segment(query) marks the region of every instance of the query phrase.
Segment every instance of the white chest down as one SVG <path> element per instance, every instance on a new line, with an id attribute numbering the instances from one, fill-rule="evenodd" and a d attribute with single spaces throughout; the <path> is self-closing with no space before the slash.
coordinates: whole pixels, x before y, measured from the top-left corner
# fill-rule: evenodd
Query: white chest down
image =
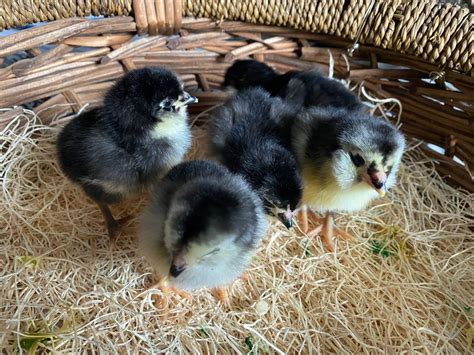
<path id="1" fill-rule="evenodd" d="M 151 137 L 154 139 L 165 139 L 169 141 L 173 148 L 169 153 L 169 159 L 173 161 L 173 165 L 181 161 L 191 144 L 191 132 L 187 120 L 187 116 L 186 112 L 179 112 L 177 113 L 169 113 L 162 116 L 160 122 L 155 125 L 151 132 Z"/>

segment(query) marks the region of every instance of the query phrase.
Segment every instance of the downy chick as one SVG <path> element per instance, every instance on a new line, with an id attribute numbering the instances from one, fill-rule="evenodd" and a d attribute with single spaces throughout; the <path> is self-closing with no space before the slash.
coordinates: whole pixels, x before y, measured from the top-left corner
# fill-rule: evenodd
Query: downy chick
<path id="1" fill-rule="evenodd" d="M 331 212 L 339 211 L 352 212 L 366 208 L 368 204 L 379 196 L 384 196 L 386 191 L 394 185 L 404 148 L 404 137 L 392 124 L 361 112 L 329 107 L 325 108 L 313 108 L 301 114 L 293 127 L 293 145 L 301 168 L 304 183 L 303 202 L 320 211 L 327 213 L 322 225 L 310 234 L 315 235 L 320 233 L 330 251 L 334 250 L 332 239 L 333 228 Z M 336 229 L 336 233 L 343 237 L 350 237 L 346 232 Z"/>
<path id="2" fill-rule="evenodd" d="M 62 170 L 69 179 L 81 186 L 85 193 L 98 204 L 106 222 L 109 236 L 112 240 L 118 231 L 120 222 L 114 219 L 108 205 L 119 202 L 133 194 L 144 190 L 153 182 L 182 160 L 191 143 L 191 133 L 187 121 L 186 105 L 197 101 L 194 97 L 183 91 L 183 86 L 175 74 L 162 68 L 146 68 L 129 72 L 110 89 L 106 95 L 102 106 L 79 115 L 66 125 L 59 135 L 57 145 L 58 156 Z"/>
<path id="3" fill-rule="evenodd" d="M 262 87 L 273 96 L 278 96 L 284 99 L 287 103 L 300 108 L 306 108 L 315 106 L 322 107 L 331 106 L 335 107 L 366 111 L 366 106 L 362 104 L 356 95 L 349 90 L 341 83 L 335 80 L 328 79 L 316 70 L 302 71 L 290 71 L 283 74 L 279 74 L 266 64 L 253 60 L 241 60 L 235 62 L 227 71 L 225 77 L 224 86 L 232 88 L 239 91 L 251 87 Z"/>
<path id="4" fill-rule="evenodd" d="M 262 199 L 266 213 L 278 218 L 287 228 L 291 228 L 293 212 L 299 204 L 302 194 L 302 182 L 296 159 L 290 149 L 282 131 L 287 121 L 293 121 L 294 111 L 277 98 L 273 98 L 266 92 L 259 88 L 251 88 L 238 93 L 227 101 L 224 105 L 217 108 L 212 114 L 209 140 L 211 145 L 211 151 L 217 156 L 219 160 L 233 172 L 243 176 Z"/>
<path id="5" fill-rule="evenodd" d="M 248 265 L 265 231 L 266 226 L 262 206 L 258 197 L 241 177 L 233 174 L 223 166 L 215 162 L 197 160 L 182 163 L 173 168 L 161 182 L 157 183 L 152 193 L 150 204 L 142 216 L 139 236 L 141 253 L 153 267 L 160 280 L 160 288 L 165 289 L 169 287 L 187 291 L 202 288 L 210 288 L 219 289 L 237 279 Z"/>
<path id="6" fill-rule="evenodd" d="M 396 170 L 400 162 L 404 146 L 403 136 L 391 125 L 368 114 L 368 109 L 356 95 L 339 82 L 325 77 L 315 70 L 298 72 L 292 71 L 279 75 L 265 64 L 250 60 L 235 63 L 227 72 L 225 84 L 240 90 L 246 87 L 261 86 L 273 95 L 281 97 L 287 104 L 300 111 L 299 125 L 286 124 L 286 131 L 291 131 L 293 149 L 297 155 L 304 182 L 303 207 L 303 231 L 308 232 L 307 213 L 316 222 L 317 218 L 312 211 L 307 209 L 307 204 L 320 210 L 328 211 L 321 225 L 309 234 L 314 235 L 321 233 L 329 250 L 333 250 L 332 238 L 333 228 L 331 210 L 352 211 L 363 209 L 370 201 L 377 197 L 376 191 L 367 184 L 341 184 L 335 177 L 346 179 L 354 174 L 352 164 L 343 165 L 337 160 L 339 143 L 339 136 L 361 143 L 366 139 L 365 145 L 361 145 L 363 161 L 354 155 L 360 175 L 364 171 L 374 179 L 370 184 L 382 195 L 396 180 Z M 393 162 L 389 165 L 396 167 L 391 172 L 385 171 L 380 161 L 384 159 Z M 336 234 L 351 240 L 350 235 L 336 228 Z M 383 145 L 392 148 L 386 153 L 381 149 Z M 334 165 L 330 164 L 333 158 Z M 343 122 L 332 122 L 339 120 Z M 369 181 L 366 175 L 365 180 Z"/>

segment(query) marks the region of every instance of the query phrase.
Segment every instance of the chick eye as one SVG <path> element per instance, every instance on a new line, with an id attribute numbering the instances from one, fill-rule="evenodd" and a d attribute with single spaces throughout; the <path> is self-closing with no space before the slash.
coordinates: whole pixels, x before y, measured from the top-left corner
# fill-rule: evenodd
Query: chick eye
<path id="1" fill-rule="evenodd" d="M 350 153 L 350 157 L 354 165 L 357 167 L 363 166 L 365 164 L 365 160 L 358 154 L 352 155 L 354 154 Z"/>
<path id="2" fill-rule="evenodd" d="M 171 110 L 173 101 L 169 98 L 167 98 L 160 103 L 160 107 L 165 110 L 169 111 Z"/>

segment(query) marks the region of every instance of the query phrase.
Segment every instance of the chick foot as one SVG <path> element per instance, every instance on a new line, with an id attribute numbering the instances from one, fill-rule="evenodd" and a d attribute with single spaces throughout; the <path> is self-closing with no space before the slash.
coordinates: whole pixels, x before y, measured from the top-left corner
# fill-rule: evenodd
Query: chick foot
<path id="1" fill-rule="evenodd" d="M 120 219 L 116 220 L 113 216 L 109 208 L 106 204 L 98 204 L 101 211 L 104 217 L 108 234 L 110 241 L 111 246 L 115 245 L 116 239 L 122 228 L 124 224 L 131 220 L 132 216 L 126 216 Z"/>
<path id="2" fill-rule="evenodd" d="M 174 294 L 179 296 L 189 301 L 192 301 L 192 296 L 188 293 L 186 291 L 180 290 L 174 287 L 170 286 L 168 286 L 164 280 L 161 280 L 160 282 L 148 288 L 148 290 L 152 289 L 156 289 L 160 290 L 164 294 L 174 293 Z"/>
<path id="3" fill-rule="evenodd" d="M 307 205 L 304 205 L 299 211 L 299 218 L 301 225 L 301 230 L 306 234 L 310 233 L 311 234 L 316 234 L 316 235 L 320 232 L 322 227 L 321 225 L 321 221 L 322 219 L 317 216 Z M 310 230 L 309 226 L 309 222 L 313 222 L 311 223 L 319 226 L 316 229 Z"/>
<path id="4" fill-rule="evenodd" d="M 212 294 L 222 305 L 227 306 L 229 305 L 229 301 L 228 296 L 226 289 L 222 287 L 217 287 L 219 288 L 213 288 L 211 291 Z"/>
<path id="5" fill-rule="evenodd" d="M 311 220 L 311 222 L 318 225 L 317 227 L 311 230 L 308 229 L 304 232 L 310 237 L 315 237 L 319 234 L 322 239 L 327 251 L 334 252 L 335 248 L 334 247 L 333 236 L 335 236 L 348 241 L 355 239 L 352 235 L 334 226 L 333 218 L 331 213 L 327 212 L 324 218 L 320 218 L 315 215 L 314 212 L 309 209 L 308 208 L 307 215 Z"/>
<path id="6" fill-rule="evenodd" d="M 242 282 L 248 282 L 250 278 L 250 276 L 246 273 L 244 273 L 240 275 L 239 278 Z"/>
<path id="7" fill-rule="evenodd" d="M 169 314 L 170 309 L 169 304 L 169 297 L 170 293 L 174 293 L 174 294 L 183 298 L 189 301 L 192 301 L 192 297 L 189 293 L 167 285 L 166 283 L 166 279 L 162 279 L 156 284 L 148 288 L 147 290 L 156 289 L 160 290 L 162 294 L 160 295 L 156 294 L 152 295 L 153 302 L 155 307 L 162 310 L 161 318 L 163 321 L 167 319 Z"/>

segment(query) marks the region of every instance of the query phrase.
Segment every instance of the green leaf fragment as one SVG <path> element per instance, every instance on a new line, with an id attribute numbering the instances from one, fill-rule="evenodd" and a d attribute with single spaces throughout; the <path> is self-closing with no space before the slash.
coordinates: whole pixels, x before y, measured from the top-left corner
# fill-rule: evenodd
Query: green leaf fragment
<path id="1" fill-rule="evenodd" d="M 31 350 L 34 346 L 35 348 L 40 339 L 36 338 L 24 338 L 20 340 L 20 347 L 27 351 Z"/>
<path id="2" fill-rule="evenodd" d="M 254 340 L 252 336 L 247 336 L 245 339 L 245 343 L 249 349 L 251 351 L 252 351 L 254 344 Z"/>
<path id="3" fill-rule="evenodd" d="M 310 240 L 306 239 L 303 241 L 304 255 L 306 257 L 311 257 L 313 255 L 310 249 L 309 241 Z"/>
<path id="4" fill-rule="evenodd" d="M 39 265 L 39 259 L 35 257 L 31 256 L 16 256 L 17 260 L 19 261 L 22 266 L 27 267 L 32 267 L 35 271 Z"/>
<path id="5" fill-rule="evenodd" d="M 203 325 L 201 325 L 200 328 L 200 333 L 205 336 L 207 337 L 211 337 L 210 336 L 207 330 L 207 329 L 208 328 Z"/>
<path id="6" fill-rule="evenodd" d="M 29 352 L 34 353 L 40 342 L 43 342 L 48 341 L 52 339 L 52 335 L 41 334 L 39 335 L 28 335 L 21 338 L 19 343 L 21 348 Z"/>
<path id="7" fill-rule="evenodd" d="M 394 253 L 388 250 L 385 245 L 378 241 L 374 240 L 370 241 L 371 245 L 371 249 L 372 253 L 383 256 L 384 257 L 388 257 L 394 255 Z"/>

